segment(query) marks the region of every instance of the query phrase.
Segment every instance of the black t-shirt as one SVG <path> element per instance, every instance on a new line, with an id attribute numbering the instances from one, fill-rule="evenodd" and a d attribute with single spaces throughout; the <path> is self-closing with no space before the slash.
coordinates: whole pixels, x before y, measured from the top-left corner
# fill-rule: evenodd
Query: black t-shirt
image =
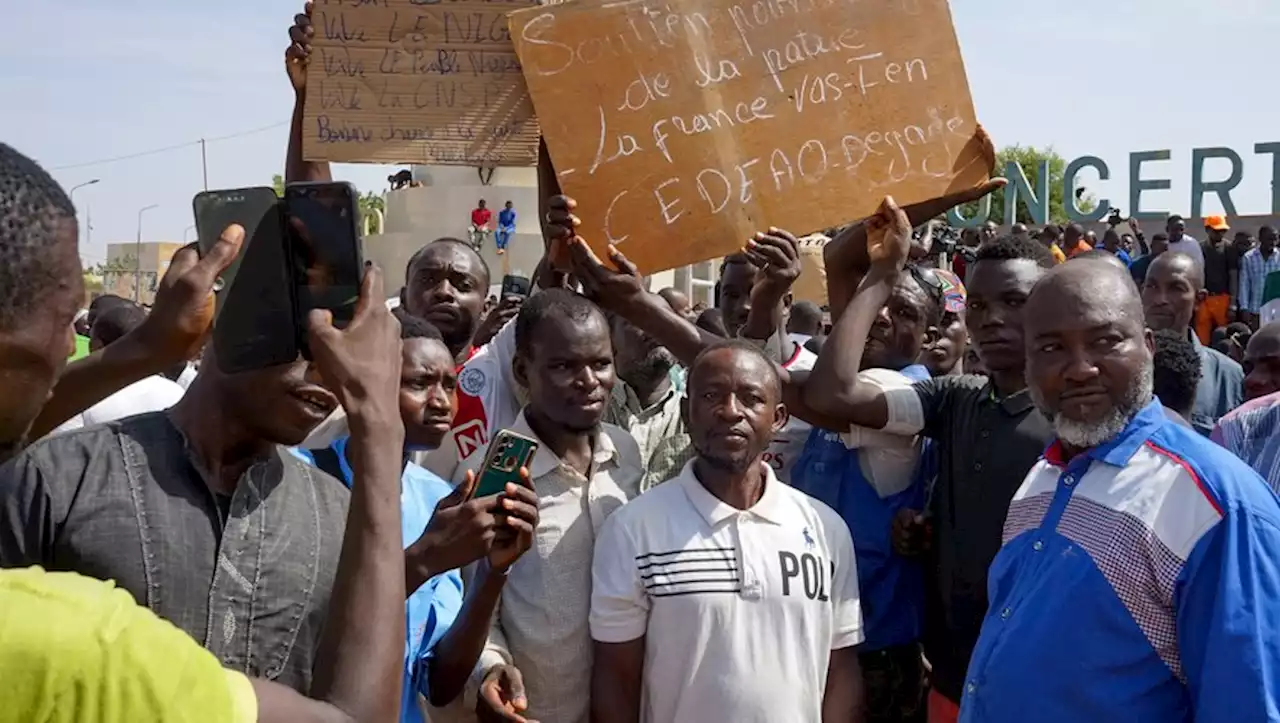
<path id="1" fill-rule="evenodd" d="M 960 701 L 968 664 L 987 609 L 987 571 L 1001 545 L 1008 504 L 1053 437 L 1051 424 L 1035 409 L 1027 390 L 998 401 L 987 377 L 969 376 L 931 378 L 914 384 L 924 410 L 924 434 L 938 443 L 938 475 L 931 502 L 934 537 L 929 568 L 935 572 L 927 585 L 923 645 L 933 668 L 933 685 L 952 701 Z"/>
<path id="2" fill-rule="evenodd" d="M 1141 288 L 1145 282 L 1145 278 L 1150 265 L 1155 257 L 1154 255 L 1146 255 L 1136 260 L 1130 267 L 1130 272 L 1136 284 Z"/>
<path id="3" fill-rule="evenodd" d="M 1205 289 L 1211 295 L 1230 294 L 1229 280 L 1231 271 L 1238 270 L 1239 262 L 1238 252 L 1234 244 L 1224 242 L 1218 247 L 1207 241 L 1203 241 L 1201 247 L 1204 257 L 1204 271 Z"/>

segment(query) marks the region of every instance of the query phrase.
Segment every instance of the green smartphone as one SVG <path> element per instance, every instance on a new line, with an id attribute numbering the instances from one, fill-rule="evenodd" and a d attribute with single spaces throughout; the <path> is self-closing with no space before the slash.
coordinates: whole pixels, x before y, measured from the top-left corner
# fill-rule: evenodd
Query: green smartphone
<path id="1" fill-rule="evenodd" d="M 528 466 L 540 445 L 533 439 L 507 430 L 500 430 L 497 434 L 487 450 L 480 476 L 473 493 L 473 497 L 484 497 L 501 493 L 505 490 L 507 483 L 523 484 L 519 472 L 520 468 Z"/>

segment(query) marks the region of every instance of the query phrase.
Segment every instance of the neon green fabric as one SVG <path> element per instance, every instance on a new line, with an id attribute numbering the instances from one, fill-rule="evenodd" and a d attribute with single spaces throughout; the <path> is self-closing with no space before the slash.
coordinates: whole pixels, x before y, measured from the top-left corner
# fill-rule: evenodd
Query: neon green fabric
<path id="1" fill-rule="evenodd" d="M 89 339 L 76 333 L 75 338 L 75 348 L 73 353 L 68 359 L 68 361 L 73 361 L 90 355 L 89 343 Z"/>
<path id="2" fill-rule="evenodd" d="M 136 603 L 129 594 L 111 584 L 71 573 L 49 573 L 37 567 L 0 571 L 0 723 L 138 723 L 143 721 L 230 723 L 252 723 L 257 718 L 257 702 L 248 679 L 240 673 L 223 669 L 215 657 L 177 628 Z"/>

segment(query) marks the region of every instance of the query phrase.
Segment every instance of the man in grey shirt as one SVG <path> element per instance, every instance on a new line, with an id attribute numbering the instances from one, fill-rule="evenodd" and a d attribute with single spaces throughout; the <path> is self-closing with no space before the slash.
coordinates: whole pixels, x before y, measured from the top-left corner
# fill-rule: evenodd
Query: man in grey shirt
<path id="1" fill-rule="evenodd" d="M 137 600 L 202 643 L 228 667 L 307 692 L 342 542 L 349 493 L 343 484 L 294 457 L 284 446 L 297 444 L 338 405 L 335 396 L 313 381 L 305 360 L 240 374 L 223 374 L 211 353 L 184 399 L 171 410 L 132 417 L 54 437 L 30 447 L 0 468 L 0 567 L 40 566 L 116 582 Z"/>

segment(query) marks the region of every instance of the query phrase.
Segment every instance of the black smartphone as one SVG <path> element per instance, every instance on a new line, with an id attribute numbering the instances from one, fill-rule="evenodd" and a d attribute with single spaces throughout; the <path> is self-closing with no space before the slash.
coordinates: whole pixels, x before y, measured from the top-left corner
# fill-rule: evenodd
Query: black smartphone
<path id="1" fill-rule="evenodd" d="M 357 192 L 351 184 L 342 182 L 291 183 L 285 188 L 284 213 L 289 239 L 296 311 L 298 345 L 307 359 L 311 358 L 306 344 L 307 316 L 312 309 L 325 309 L 331 313 L 335 327 L 344 328 L 353 318 L 364 273 L 364 265 L 359 229 L 360 216 Z"/>
<path id="2" fill-rule="evenodd" d="M 224 373 L 236 373 L 294 361 L 298 355 L 294 326 L 294 303 L 289 274 L 289 256 L 277 195 L 269 186 L 201 192 L 194 197 L 193 204 L 200 253 L 205 255 L 211 249 L 227 226 L 238 223 L 246 230 L 241 252 L 215 283 L 215 318 L 212 338 L 217 363 Z"/>
<path id="3" fill-rule="evenodd" d="M 501 298 L 511 295 L 526 297 L 528 296 L 531 288 L 531 280 L 523 276 L 507 274 L 503 277 L 501 288 Z"/>

